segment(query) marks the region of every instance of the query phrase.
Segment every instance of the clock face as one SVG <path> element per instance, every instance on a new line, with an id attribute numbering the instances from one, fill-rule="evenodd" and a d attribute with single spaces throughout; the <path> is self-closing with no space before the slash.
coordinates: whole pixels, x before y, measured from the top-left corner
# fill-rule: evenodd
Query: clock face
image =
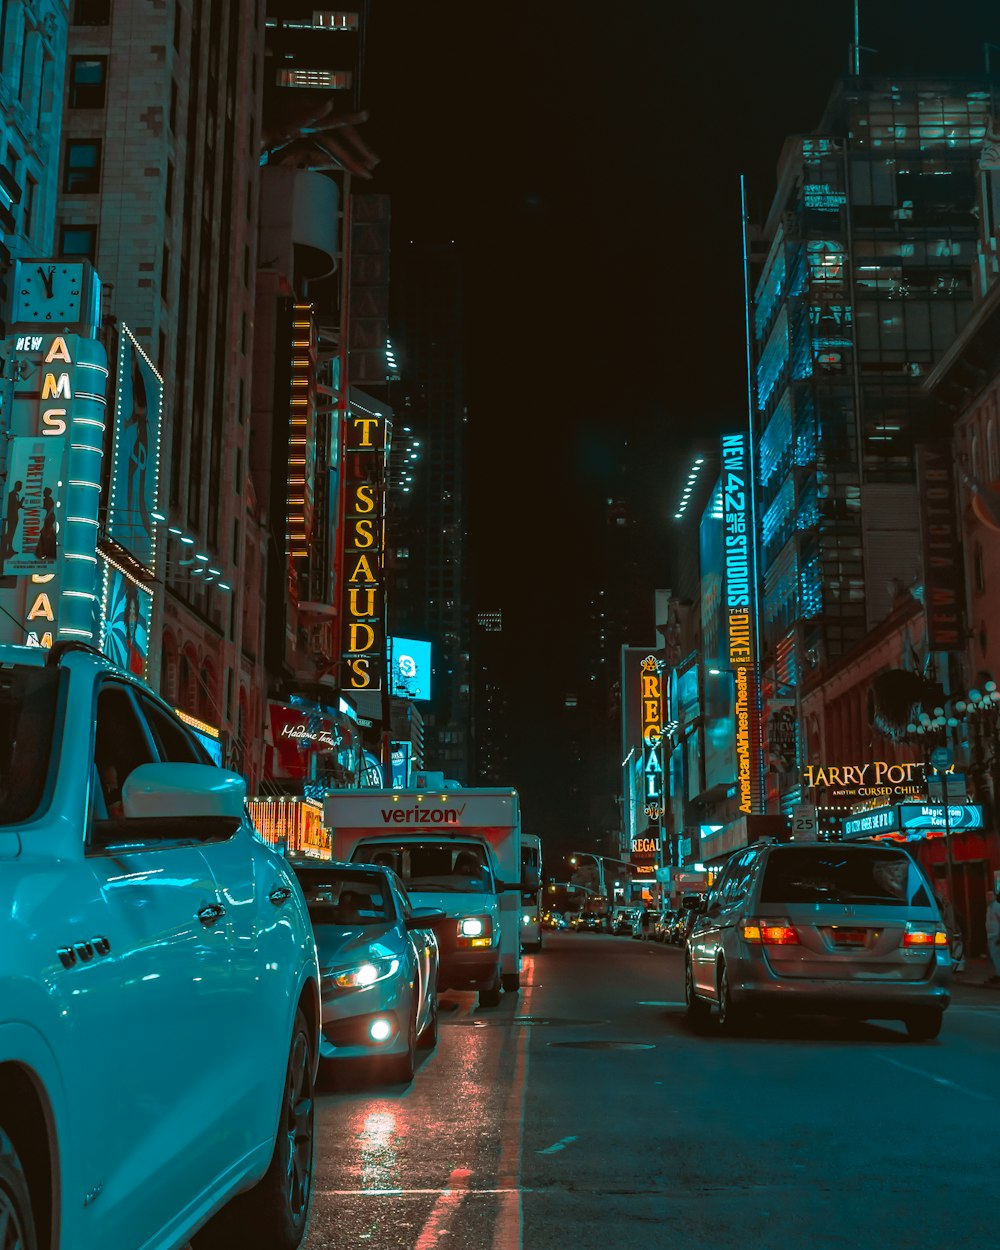
<path id="1" fill-rule="evenodd" d="M 16 299 L 13 322 L 57 327 L 80 321 L 83 293 L 83 265 L 75 262 L 42 261 L 18 260 L 15 284 Z"/>

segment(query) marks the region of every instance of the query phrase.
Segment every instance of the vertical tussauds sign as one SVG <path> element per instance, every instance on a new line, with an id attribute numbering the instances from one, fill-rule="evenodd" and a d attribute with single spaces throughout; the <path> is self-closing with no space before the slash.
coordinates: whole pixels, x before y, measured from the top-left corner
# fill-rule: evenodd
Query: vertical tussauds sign
<path id="1" fill-rule="evenodd" d="M 728 659 L 735 681 L 735 736 L 737 771 L 737 795 L 739 811 L 746 814 L 762 811 L 760 771 L 757 659 L 756 652 L 756 587 L 751 506 L 752 485 L 746 434 L 722 436 L 722 477 L 725 586 L 724 594 L 725 616 L 728 633 Z"/>
<path id="2" fill-rule="evenodd" d="M 344 470 L 343 561 L 341 600 L 341 687 L 346 690 L 380 690 L 385 679 L 384 580 L 384 538 L 385 522 L 384 491 L 388 425 L 386 416 L 352 402 L 345 417 L 343 457 Z"/>

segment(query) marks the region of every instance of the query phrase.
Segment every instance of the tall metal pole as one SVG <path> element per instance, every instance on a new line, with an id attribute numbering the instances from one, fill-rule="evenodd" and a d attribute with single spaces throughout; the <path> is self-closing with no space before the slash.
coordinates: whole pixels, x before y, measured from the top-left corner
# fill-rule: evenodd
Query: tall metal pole
<path id="1" fill-rule="evenodd" d="M 958 916 L 957 901 L 955 889 L 954 864 L 950 839 L 950 827 L 948 797 L 947 771 L 942 771 L 941 774 L 944 809 L 944 832 L 947 870 L 949 894 L 954 922 L 958 926 Z"/>

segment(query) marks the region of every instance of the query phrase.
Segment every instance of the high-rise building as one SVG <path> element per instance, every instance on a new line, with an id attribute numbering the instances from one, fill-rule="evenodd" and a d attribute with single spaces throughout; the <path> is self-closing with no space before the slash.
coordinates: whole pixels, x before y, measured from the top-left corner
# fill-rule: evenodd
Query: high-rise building
<path id="1" fill-rule="evenodd" d="M 67 98 L 59 171 L 56 254 L 90 258 L 102 280 L 111 338 L 128 329 L 165 380 L 160 448 L 158 576 L 165 571 L 162 588 L 153 584 L 147 675 L 176 706 L 222 731 L 229 759 L 254 774 L 253 726 L 259 722 L 262 663 L 259 635 L 262 518 L 247 477 L 251 345 L 256 257 L 261 92 L 264 61 L 262 0 L 204 0 L 140 7 L 128 0 L 78 0 L 72 5 Z"/>
<path id="2" fill-rule="evenodd" d="M 472 716 L 473 774 L 470 781 L 478 785 L 513 785 L 510 735 L 511 731 L 511 715 L 509 683 L 510 678 L 509 635 L 504 635 L 502 610 L 498 608 L 478 610 L 472 658 L 473 687 Z"/>
<path id="3" fill-rule="evenodd" d="M 397 534 L 405 536 L 406 560 L 397 562 L 389 620 L 394 633 L 432 641 L 434 693 L 424 715 L 426 765 L 466 784 L 470 779 L 470 621 L 465 560 L 466 522 L 463 487 L 467 414 L 464 381 L 462 261 L 457 245 L 404 242 L 394 252 L 393 300 L 395 305 L 392 339 L 398 353 L 409 401 L 404 401 L 410 425 L 421 443 L 422 465 L 405 505 L 400 505 Z"/>
<path id="4" fill-rule="evenodd" d="M 770 698 L 787 703 L 796 688 L 843 655 L 890 613 L 898 590 L 920 577 L 920 534 L 914 448 L 924 429 L 929 401 L 922 383 L 969 315 L 977 240 L 976 203 L 977 163 L 991 112 L 990 83 L 972 79 L 875 79 L 851 77 L 838 84 L 814 133 L 788 138 L 779 163 L 777 191 L 762 235 L 767 255 L 755 287 L 751 320 L 755 361 L 757 518 L 765 712 Z M 798 756 L 784 772 L 770 772 L 770 801 L 786 807 L 799 799 Z"/>
<path id="5" fill-rule="evenodd" d="M 0 338 L 5 334 L 4 311 L 9 308 L 8 272 L 11 260 L 21 256 L 52 255 L 57 192 L 59 183 L 59 152 L 63 113 L 63 87 L 65 82 L 69 4 L 28 1 L 0 6 Z M 76 58 L 72 66 L 69 100 L 101 87 L 93 82 L 94 69 Z"/>

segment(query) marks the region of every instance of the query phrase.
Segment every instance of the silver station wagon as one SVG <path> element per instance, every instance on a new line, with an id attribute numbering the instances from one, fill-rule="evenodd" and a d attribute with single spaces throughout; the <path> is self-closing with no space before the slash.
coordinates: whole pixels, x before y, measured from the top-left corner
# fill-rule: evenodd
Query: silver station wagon
<path id="1" fill-rule="evenodd" d="M 878 843 L 799 842 L 790 844 L 758 843 L 734 855 L 694 921 L 685 949 L 685 997 L 691 1021 L 705 1020 L 715 1004 L 724 1030 L 736 1030 L 756 1013 L 779 1011 L 903 1021 L 911 1039 L 926 1040 L 937 1037 L 950 999 L 949 987 L 953 969 L 945 926 L 929 883 L 914 860 L 901 848 Z"/>

